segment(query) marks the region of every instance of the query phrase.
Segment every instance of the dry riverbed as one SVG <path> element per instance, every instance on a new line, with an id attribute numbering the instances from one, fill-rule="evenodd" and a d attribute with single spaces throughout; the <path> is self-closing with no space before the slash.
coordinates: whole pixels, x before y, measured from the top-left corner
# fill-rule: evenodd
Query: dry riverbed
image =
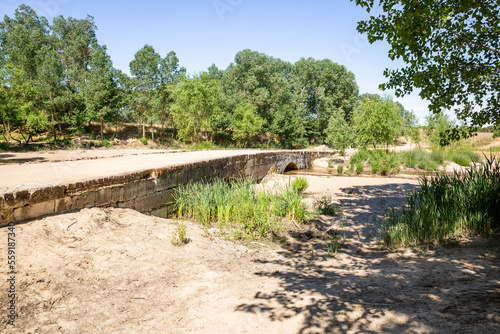
<path id="1" fill-rule="evenodd" d="M 88 209 L 50 217 L 16 226 L 17 288 L 17 317 L 15 329 L 7 324 L 6 309 L 8 305 L 6 276 L 7 228 L 0 229 L 0 262 L 4 268 L 0 283 L 1 331 L 8 333 L 482 333 L 500 333 L 500 246 L 497 240 L 471 239 L 439 248 L 386 251 L 377 241 L 378 227 L 373 218 L 380 219 L 387 207 L 403 205 L 407 192 L 417 185 L 417 180 L 392 178 L 308 177 L 310 186 L 304 193 L 308 202 L 327 194 L 344 207 L 345 218 L 320 216 L 313 224 L 301 227 L 289 236 L 286 243 L 271 246 L 254 242 L 241 243 L 217 238 L 217 230 L 206 230 L 193 223 L 187 223 L 188 243 L 180 247 L 172 246 L 171 236 L 177 225 L 177 221 L 147 216 L 128 209 Z M 338 248 L 335 254 L 331 236 L 332 229 L 338 232 Z"/>

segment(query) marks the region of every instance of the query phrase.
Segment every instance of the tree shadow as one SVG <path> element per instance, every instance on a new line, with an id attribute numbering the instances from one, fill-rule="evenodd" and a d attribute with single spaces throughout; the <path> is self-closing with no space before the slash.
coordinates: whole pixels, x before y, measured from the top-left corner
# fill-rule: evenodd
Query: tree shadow
<path id="1" fill-rule="evenodd" d="M 28 162 L 42 162 L 46 160 L 45 158 L 41 157 L 20 158 L 18 155 L 5 153 L 0 153 L 0 164 L 20 163 L 18 164 L 20 164 Z"/>
<path id="2" fill-rule="evenodd" d="M 347 219 L 340 217 L 331 218 L 321 217 L 313 224 L 318 233 L 311 237 L 310 233 L 296 236 L 296 240 L 282 246 L 276 258 L 255 260 L 271 269 L 254 272 L 255 277 L 270 278 L 278 282 L 278 288 L 273 291 L 262 291 L 255 294 L 253 302 L 239 305 L 236 311 L 263 315 L 276 322 L 296 317 L 302 319 L 298 333 L 469 333 L 479 332 L 486 333 L 500 332 L 500 241 L 480 239 L 464 244 L 460 247 L 391 251 L 383 249 L 372 237 L 379 226 L 372 217 L 381 218 L 387 206 L 401 206 L 407 192 L 416 186 L 409 184 L 397 184 L 388 186 L 366 186 L 344 189 L 346 196 L 341 199 Z"/>

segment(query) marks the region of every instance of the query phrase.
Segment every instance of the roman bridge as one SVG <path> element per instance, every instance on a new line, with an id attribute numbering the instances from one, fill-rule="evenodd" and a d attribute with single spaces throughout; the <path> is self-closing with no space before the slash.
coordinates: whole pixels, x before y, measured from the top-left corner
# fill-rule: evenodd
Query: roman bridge
<path id="1" fill-rule="evenodd" d="M 4 226 L 11 222 L 19 222 L 54 214 L 90 207 L 115 207 L 130 208 L 157 216 L 165 217 L 172 212 L 175 188 L 186 183 L 214 178 L 224 178 L 251 177 L 259 181 L 271 171 L 282 173 L 288 169 L 304 169 L 310 167 L 313 160 L 332 155 L 333 151 L 297 150 L 211 150 L 205 151 L 177 152 L 173 153 L 164 151 L 145 154 L 92 159 L 50 162 L 38 162 L 23 164 L 0 164 L 0 226 Z"/>

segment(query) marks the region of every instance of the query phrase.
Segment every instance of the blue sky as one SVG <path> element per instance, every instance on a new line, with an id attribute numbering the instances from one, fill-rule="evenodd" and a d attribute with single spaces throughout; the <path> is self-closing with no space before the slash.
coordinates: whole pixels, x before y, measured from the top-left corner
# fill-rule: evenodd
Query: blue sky
<path id="1" fill-rule="evenodd" d="M 106 45 L 115 67 L 129 74 L 129 64 L 135 53 L 146 44 L 151 44 L 163 57 L 171 50 L 176 52 L 182 66 L 186 67 L 189 73 L 204 71 L 213 63 L 224 70 L 233 60 L 236 53 L 244 49 L 250 49 L 292 62 L 309 57 L 320 59 L 328 58 L 342 65 L 355 74 L 361 93 L 383 93 L 378 90 L 378 84 L 385 82 L 383 72 L 385 68 L 397 68 L 402 66 L 402 62 L 392 61 L 387 57 L 388 46 L 384 41 L 370 45 L 365 38 L 356 31 L 357 22 L 368 17 L 366 12 L 348 0 L 289 0 L 285 1 L 259 0 L 173 0 L 159 1 L 145 0 L 141 1 L 69 0 L 38 0 L 32 1 L 0 0 L 0 14 L 13 16 L 15 9 L 22 3 L 29 5 L 40 15 L 47 17 L 51 23 L 53 17 L 61 15 L 65 17 L 85 18 L 87 14 L 93 16 L 98 27 L 97 36 L 99 43 Z M 427 102 L 420 99 L 417 93 L 398 99 L 406 108 L 415 112 L 422 124 L 428 112 Z"/>

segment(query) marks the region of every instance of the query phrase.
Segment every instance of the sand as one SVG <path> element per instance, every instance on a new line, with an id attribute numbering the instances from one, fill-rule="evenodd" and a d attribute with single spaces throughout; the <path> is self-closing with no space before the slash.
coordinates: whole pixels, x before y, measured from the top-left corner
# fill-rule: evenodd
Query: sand
<path id="1" fill-rule="evenodd" d="M 216 229 L 206 230 L 194 223 L 186 222 L 188 243 L 177 248 L 170 242 L 178 221 L 147 216 L 129 209 L 93 208 L 45 218 L 16 226 L 17 288 L 18 317 L 15 328 L 7 324 L 6 312 L 8 287 L 4 267 L 0 283 L 1 331 L 7 333 L 483 333 L 500 333 L 500 266 L 498 241 L 486 239 L 468 239 L 446 247 L 387 251 L 377 241 L 379 224 L 373 219 L 380 219 L 388 206 L 402 206 L 407 192 L 417 186 L 417 180 L 390 178 L 322 177 L 308 176 L 310 186 L 305 193 L 307 203 L 327 194 L 344 208 L 345 218 L 322 216 L 288 236 L 285 244 L 257 242 L 242 243 L 218 238 Z M 7 266 L 7 231 L 0 229 L 0 264 Z M 333 228 L 340 237 L 337 252 L 332 251 L 330 233 Z"/>

